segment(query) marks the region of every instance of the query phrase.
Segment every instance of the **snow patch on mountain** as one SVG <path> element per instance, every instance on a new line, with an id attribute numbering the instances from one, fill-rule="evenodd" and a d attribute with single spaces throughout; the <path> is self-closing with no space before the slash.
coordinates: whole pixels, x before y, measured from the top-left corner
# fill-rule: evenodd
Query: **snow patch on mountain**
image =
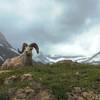
<path id="1" fill-rule="evenodd" d="M 0 56 L 0 58 L 3 62 L 4 61 L 3 57 Z"/>
<path id="2" fill-rule="evenodd" d="M 16 49 L 12 48 L 9 48 L 9 49 L 17 54 L 19 54 Z"/>
<path id="3" fill-rule="evenodd" d="M 88 58 L 85 62 L 85 63 L 96 64 L 100 64 L 100 52 L 97 52 L 97 53 L 93 55 L 93 56 Z"/>
<path id="4" fill-rule="evenodd" d="M 2 47 L 5 45 L 1 44 L 0 45 Z"/>

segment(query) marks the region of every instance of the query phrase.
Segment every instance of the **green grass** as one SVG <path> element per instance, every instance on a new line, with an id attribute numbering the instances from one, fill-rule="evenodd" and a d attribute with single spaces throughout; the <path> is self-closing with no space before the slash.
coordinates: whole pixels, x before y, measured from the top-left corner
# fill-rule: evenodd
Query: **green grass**
<path id="1" fill-rule="evenodd" d="M 72 64 L 74 65 L 68 64 L 54 64 L 50 65 L 48 64 L 46 65 L 34 65 L 34 67 L 30 66 L 24 67 L 25 68 L 14 69 L 9 72 L 1 74 L 0 75 L 0 89 L 4 91 L 5 90 L 9 88 L 17 87 L 18 88 L 24 87 L 28 85 L 30 85 L 31 82 L 17 82 L 14 84 L 10 86 L 7 86 L 3 84 L 3 80 L 7 77 L 12 76 L 10 75 L 15 75 L 19 76 L 26 73 L 31 73 L 33 76 L 34 80 L 35 80 L 39 82 L 44 85 L 53 90 L 54 94 L 58 97 L 59 100 L 64 100 L 66 92 L 71 90 L 73 88 L 71 87 L 78 86 L 83 87 L 89 89 L 97 89 L 95 90 L 100 91 L 100 82 L 99 84 L 97 83 L 96 82 L 97 79 L 100 79 L 100 65 L 96 65 L 80 64 Z M 76 75 L 76 72 L 79 72 L 79 75 Z"/>

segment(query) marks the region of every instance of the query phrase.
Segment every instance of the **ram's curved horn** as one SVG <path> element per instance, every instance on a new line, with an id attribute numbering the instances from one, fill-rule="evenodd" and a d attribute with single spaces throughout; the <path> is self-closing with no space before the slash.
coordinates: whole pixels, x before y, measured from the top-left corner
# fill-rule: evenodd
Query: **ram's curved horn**
<path id="1" fill-rule="evenodd" d="M 19 50 L 18 51 L 20 54 L 24 52 L 26 46 L 28 46 L 28 44 L 27 43 L 23 43 L 22 48 L 22 50 L 17 49 Z"/>
<path id="2" fill-rule="evenodd" d="M 37 53 L 39 53 L 39 48 L 37 44 L 36 43 L 32 43 L 28 46 L 33 47 L 34 47 Z"/>

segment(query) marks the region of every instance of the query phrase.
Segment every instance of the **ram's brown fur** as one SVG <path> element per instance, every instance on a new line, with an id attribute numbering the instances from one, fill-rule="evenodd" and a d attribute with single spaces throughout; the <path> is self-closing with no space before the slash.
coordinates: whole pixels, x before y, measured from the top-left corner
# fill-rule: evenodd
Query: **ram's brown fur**
<path id="1" fill-rule="evenodd" d="M 39 49 L 37 44 L 35 43 L 33 43 L 29 45 L 25 43 L 24 42 L 22 48 L 21 52 L 18 48 L 18 52 L 20 53 L 19 56 L 11 58 L 6 59 L 6 60 L 2 65 L 1 69 L 6 69 L 11 68 L 15 67 L 14 68 L 19 66 L 32 65 L 33 64 L 32 61 L 33 63 L 32 56 L 32 52 L 33 46 L 36 50 L 38 54 L 39 53 Z"/>

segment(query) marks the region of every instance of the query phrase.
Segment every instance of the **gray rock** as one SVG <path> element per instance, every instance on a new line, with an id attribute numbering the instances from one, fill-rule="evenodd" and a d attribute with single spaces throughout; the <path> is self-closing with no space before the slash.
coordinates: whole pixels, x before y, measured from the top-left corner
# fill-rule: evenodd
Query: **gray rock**
<path id="1" fill-rule="evenodd" d="M 32 74 L 28 73 L 29 74 L 25 74 L 21 76 L 21 81 L 25 81 L 23 80 L 29 81 L 33 80 Z"/>
<path id="2" fill-rule="evenodd" d="M 15 83 L 18 79 L 18 77 L 16 76 L 12 76 L 7 78 L 6 78 L 4 82 L 5 85 L 9 85 L 14 84 L 14 81 Z"/>

